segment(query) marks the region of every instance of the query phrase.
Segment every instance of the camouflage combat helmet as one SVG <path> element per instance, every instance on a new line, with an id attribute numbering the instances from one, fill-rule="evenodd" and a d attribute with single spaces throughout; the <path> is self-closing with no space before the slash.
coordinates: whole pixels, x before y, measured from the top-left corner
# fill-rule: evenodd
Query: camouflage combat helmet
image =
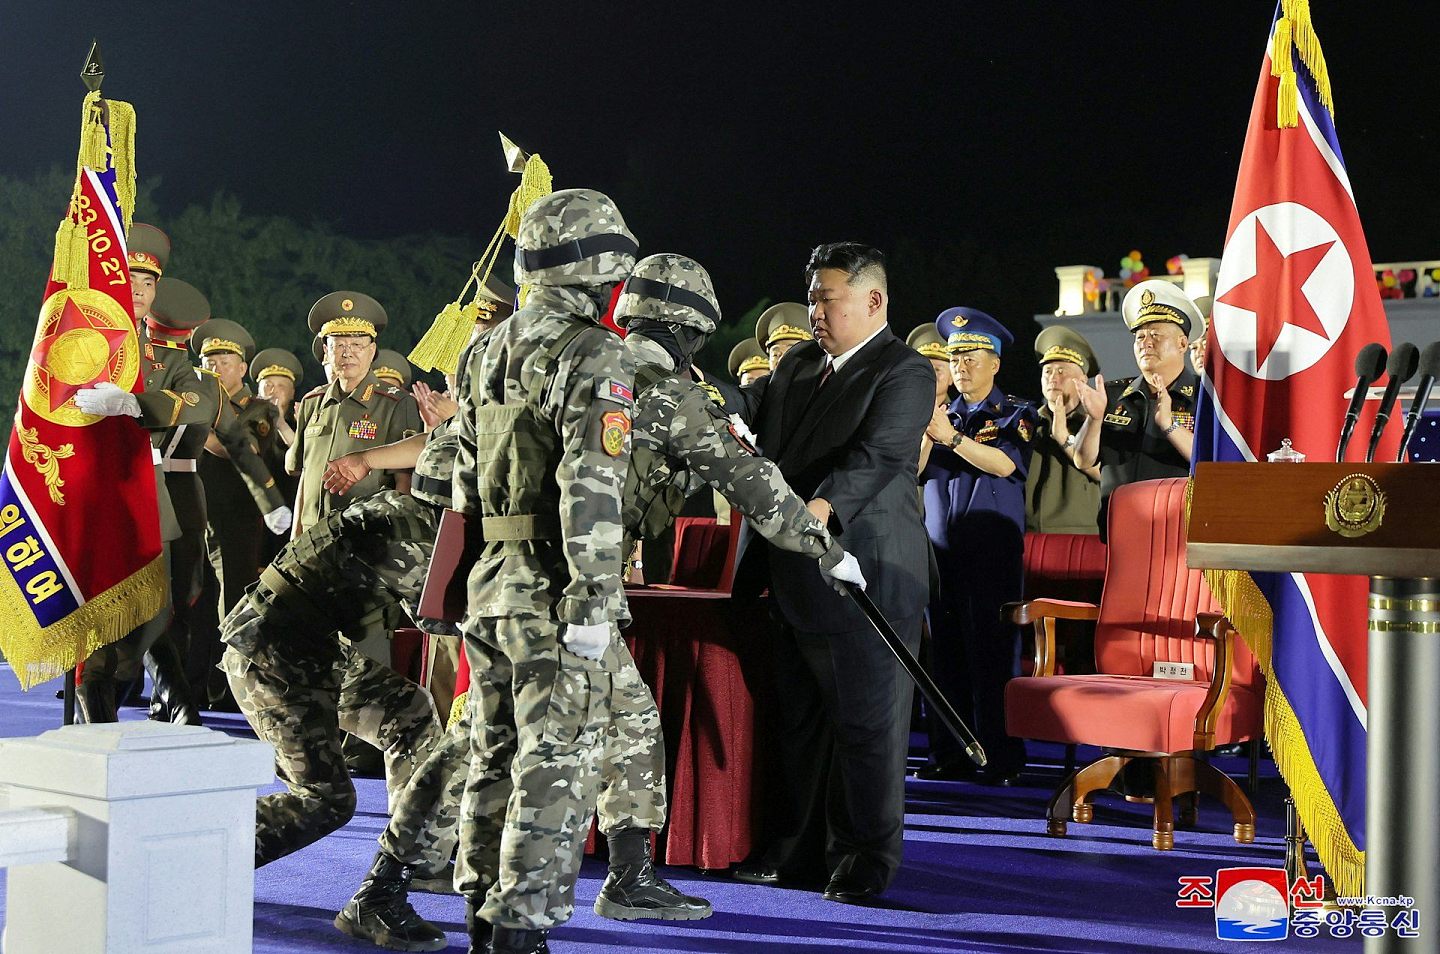
<path id="1" fill-rule="evenodd" d="M 623 286 L 614 312 L 616 324 L 623 328 L 633 319 L 646 319 L 693 328 L 705 335 L 712 334 L 722 317 L 710 277 L 704 268 L 692 259 L 673 253 L 661 253 L 646 257 L 635 264 L 634 270 Z"/>
<path id="2" fill-rule="evenodd" d="M 638 243 L 612 200 L 601 192 L 585 189 L 570 189 L 552 193 L 536 201 L 524 214 L 517 233 L 515 277 L 518 283 L 555 286 L 596 286 L 622 281 L 634 267 Z"/>

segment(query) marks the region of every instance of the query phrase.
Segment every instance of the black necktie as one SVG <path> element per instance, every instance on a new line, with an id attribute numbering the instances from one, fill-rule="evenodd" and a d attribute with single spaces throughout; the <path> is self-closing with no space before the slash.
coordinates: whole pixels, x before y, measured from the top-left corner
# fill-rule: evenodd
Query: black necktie
<path id="1" fill-rule="evenodd" d="M 822 388 L 834 371 L 834 359 L 827 359 L 827 362 L 818 382 L 817 389 Z"/>

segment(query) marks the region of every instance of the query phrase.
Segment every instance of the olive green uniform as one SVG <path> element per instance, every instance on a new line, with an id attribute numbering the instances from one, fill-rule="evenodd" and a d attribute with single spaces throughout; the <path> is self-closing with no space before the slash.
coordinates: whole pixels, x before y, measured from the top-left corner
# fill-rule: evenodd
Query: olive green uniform
<path id="1" fill-rule="evenodd" d="M 1042 407 L 1039 412 L 1025 490 L 1027 531 L 1046 533 L 1098 534 L 1097 518 L 1100 504 L 1100 483 L 1075 466 L 1068 449 L 1054 438 L 1050 408 Z M 1068 434 L 1077 435 L 1085 422 L 1085 410 L 1078 408 L 1067 417 Z"/>

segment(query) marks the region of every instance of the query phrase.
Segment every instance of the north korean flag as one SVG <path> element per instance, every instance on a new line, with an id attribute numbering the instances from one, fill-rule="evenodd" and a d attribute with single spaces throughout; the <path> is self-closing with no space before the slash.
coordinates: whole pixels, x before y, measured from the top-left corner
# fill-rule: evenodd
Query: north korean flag
<path id="1" fill-rule="evenodd" d="M 1214 302 L 1206 371 L 1197 412 L 1195 461 L 1258 461 L 1288 438 L 1312 460 L 1329 460 L 1337 445 L 1358 351 L 1370 342 L 1391 343 L 1351 183 L 1333 123 L 1330 81 L 1304 0 L 1283 0 L 1276 10 L 1249 121 Z M 1266 720 L 1270 744 L 1322 861 L 1342 894 L 1362 893 L 1365 808 L 1367 581 L 1360 577 L 1253 573 L 1273 620 L 1273 632 L 1254 622 L 1239 625 L 1269 678 Z M 1394 459 L 1399 431 L 1393 428 L 1376 459 Z M 1217 577 L 1211 583 L 1223 602 L 1239 590 Z M 1357 433 L 1368 434 L 1373 411 L 1362 417 Z M 1363 457 L 1364 440 L 1355 440 L 1349 453 Z"/>

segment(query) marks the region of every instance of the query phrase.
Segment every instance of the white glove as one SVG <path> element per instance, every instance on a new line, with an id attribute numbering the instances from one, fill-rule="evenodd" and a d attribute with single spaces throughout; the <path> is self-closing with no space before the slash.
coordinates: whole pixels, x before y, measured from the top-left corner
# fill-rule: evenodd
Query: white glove
<path id="1" fill-rule="evenodd" d="M 609 623 L 600 624 L 567 624 L 562 635 L 562 641 L 565 647 L 574 653 L 590 660 L 598 660 L 603 656 L 610 643 L 611 635 L 611 627 Z"/>
<path id="2" fill-rule="evenodd" d="M 828 570 L 821 568 L 822 575 L 842 597 L 848 593 L 844 583 L 850 583 L 859 587 L 863 592 L 867 584 L 859 565 L 858 560 L 851 554 L 845 551 L 840 562 Z"/>
<path id="3" fill-rule="evenodd" d="M 282 535 L 289 531 L 293 523 L 293 512 L 289 506 L 283 505 L 264 515 L 264 522 L 268 529 L 275 535 Z"/>
<path id="4" fill-rule="evenodd" d="M 728 420 L 734 429 L 737 436 L 748 443 L 759 455 L 760 451 L 758 439 L 738 413 L 729 415 Z"/>
<path id="5" fill-rule="evenodd" d="M 75 401 L 80 410 L 86 413 L 103 416 L 112 416 L 127 415 L 138 418 L 142 414 L 136 396 L 110 382 L 99 382 L 92 388 L 81 389 L 75 393 Z"/>

